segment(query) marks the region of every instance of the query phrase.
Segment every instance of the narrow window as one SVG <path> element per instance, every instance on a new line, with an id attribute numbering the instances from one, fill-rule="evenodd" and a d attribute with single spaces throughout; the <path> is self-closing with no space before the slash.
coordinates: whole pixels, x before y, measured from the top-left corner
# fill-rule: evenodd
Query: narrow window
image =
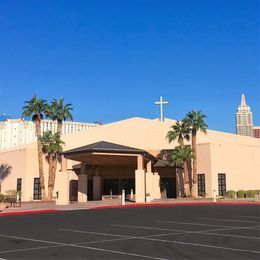
<path id="1" fill-rule="evenodd" d="M 22 178 L 17 178 L 17 189 L 16 187 L 17 193 L 21 194 L 22 186 Z"/>
<path id="2" fill-rule="evenodd" d="M 41 191 L 40 182 L 40 178 L 34 178 L 34 186 L 33 199 L 36 200 L 40 200 L 41 198 Z"/>
<path id="3" fill-rule="evenodd" d="M 206 194 L 205 179 L 205 174 L 198 174 L 198 196 L 205 196 Z"/>
<path id="4" fill-rule="evenodd" d="M 218 176 L 218 184 L 219 196 L 225 196 L 226 194 L 226 174 L 222 173 L 219 173 Z"/>

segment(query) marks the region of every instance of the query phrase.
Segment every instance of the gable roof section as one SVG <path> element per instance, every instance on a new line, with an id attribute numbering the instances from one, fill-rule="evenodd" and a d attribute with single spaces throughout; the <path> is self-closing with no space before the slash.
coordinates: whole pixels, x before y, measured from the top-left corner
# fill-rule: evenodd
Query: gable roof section
<path id="1" fill-rule="evenodd" d="M 62 153 L 65 157 L 73 154 L 88 153 L 100 152 L 109 153 L 113 153 L 132 154 L 141 154 L 154 160 L 156 160 L 156 158 L 152 155 L 147 152 L 147 151 L 140 149 L 127 146 L 125 146 L 109 142 L 104 141 L 100 141 L 95 143 L 69 150 Z"/>

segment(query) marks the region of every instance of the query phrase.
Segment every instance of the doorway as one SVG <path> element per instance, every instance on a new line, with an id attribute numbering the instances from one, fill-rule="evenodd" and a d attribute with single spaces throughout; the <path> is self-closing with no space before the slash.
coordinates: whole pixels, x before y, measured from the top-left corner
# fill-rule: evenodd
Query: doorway
<path id="1" fill-rule="evenodd" d="M 160 182 L 160 186 L 162 198 L 176 198 L 176 178 L 161 178 Z"/>
<path id="2" fill-rule="evenodd" d="M 93 199 L 93 179 L 88 179 L 88 183 L 87 194 L 88 201 L 92 201 Z"/>

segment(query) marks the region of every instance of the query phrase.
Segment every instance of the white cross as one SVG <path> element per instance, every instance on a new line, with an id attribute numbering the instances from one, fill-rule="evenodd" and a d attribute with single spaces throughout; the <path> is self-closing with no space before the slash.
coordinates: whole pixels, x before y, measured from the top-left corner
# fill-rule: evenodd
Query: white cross
<path id="1" fill-rule="evenodd" d="M 164 121 L 163 109 L 163 105 L 169 104 L 168 103 L 168 101 L 163 101 L 162 96 L 160 96 L 160 101 L 156 101 L 155 103 L 156 105 L 160 105 L 160 121 L 164 122 L 162 121 Z"/>

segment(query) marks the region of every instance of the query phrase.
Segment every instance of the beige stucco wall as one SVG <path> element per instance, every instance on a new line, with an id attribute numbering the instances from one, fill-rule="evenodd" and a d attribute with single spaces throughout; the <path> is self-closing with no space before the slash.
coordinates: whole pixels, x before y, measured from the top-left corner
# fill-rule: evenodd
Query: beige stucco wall
<path id="1" fill-rule="evenodd" d="M 23 146 L 19 148 L 11 149 L 5 151 L 0 153 L 0 165 L 6 164 L 12 167 L 9 175 L 1 181 L 1 193 L 5 194 L 4 193 L 9 190 L 16 190 L 17 178 L 22 178 L 22 200 L 25 201 L 33 200 L 33 179 L 39 177 L 38 170 L 38 161 L 36 145 L 26 145 L 28 146 Z M 46 161 L 44 161 L 45 182 L 47 186 L 47 178 L 48 166 Z"/>
<path id="2" fill-rule="evenodd" d="M 260 189 L 260 146 L 248 144 L 224 142 L 222 143 L 212 143 L 210 147 L 211 153 L 211 160 L 212 182 L 212 189 L 218 190 L 218 173 L 226 173 L 226 180 L 227 190 L 236 190 L 242 189 L 246 190 L 253 189 Z"/>
<path id="3" fill-rule="evenodd" d="M 211 155 L 210 144 L 208 143 L 204 143 L 206 144 L 198 144 L 197 147 L 197 160 L 198 174 L 205 174 L 206 192 L 206 197 L 211 197 L 213 196 L 212 179 L 211 159 Z"/>
<path id="4" fill-rule="evenodd" d="M 26 165 L 26 149 L 24 148 L 22 149 L 17 149 L 12 151 L 6 152 L 2 152 L 0 158 L 0 167 L 6 166 L 11 168 L 10 169 L 10 173 L 4 177 L 4 176 L 0 179 L 1 185 L 1 193 L 5 193 L 8 190 L 12 190 L 16 189 L 17 182 L 17 178 L 21 178 L 25 181 Z M 26 185 L 22 185 L 22 194 L 24 194 Z"/>

